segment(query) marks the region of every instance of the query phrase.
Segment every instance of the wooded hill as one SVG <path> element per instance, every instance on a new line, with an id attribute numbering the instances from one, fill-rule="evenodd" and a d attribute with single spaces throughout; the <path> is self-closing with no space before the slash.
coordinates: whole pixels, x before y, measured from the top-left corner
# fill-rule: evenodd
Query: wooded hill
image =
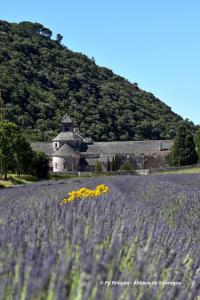
<path id="1" fill-rule="evenodd" d="M 62 36 L 57 33 L 56 40 L 52 39 L 52 31 L 38 23 L 22 22 L 18 24 L 0 21 L 0 86 L 5 109 L 6 119 L 19 125 L 29 138 L 29 140 L 48 141 L 60 131 L 60 121 L 64 114 L 68 113 L 76 122 L 81 131 L 92 137 L 96 141 L 129 140 L 158 139 L 170 139 L 174 137 L 177 124 L 183 120 L 180 116 L 171 111 L 170 107 L 163 103 L 152 94 L 141 90 L 136 83 L 132 83 L 113 73 L 110 69 L 97 66 L 94 60 L 89 58 L 85 55 L 71 51 L 66 46 L 62 45 Z"/>

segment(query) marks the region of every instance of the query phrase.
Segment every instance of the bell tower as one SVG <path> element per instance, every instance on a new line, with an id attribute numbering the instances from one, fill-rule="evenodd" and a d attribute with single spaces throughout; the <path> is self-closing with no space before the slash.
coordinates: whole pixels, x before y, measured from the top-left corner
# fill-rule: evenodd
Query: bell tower
<path id="1" fill-rule="evenodd" d="M 68 131 L 72 132 L 74 128 L 74 124 L 72 120 L 67 113 L 63 118 L 62 117 L 61 124 L 62 132 L 64 132 Z"/>

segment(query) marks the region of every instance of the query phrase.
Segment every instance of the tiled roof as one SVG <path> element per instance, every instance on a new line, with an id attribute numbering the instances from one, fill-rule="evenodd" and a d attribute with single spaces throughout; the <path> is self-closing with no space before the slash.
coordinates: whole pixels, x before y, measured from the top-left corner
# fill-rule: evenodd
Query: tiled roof
<path id="1" fill-rule="evenodd" d="M 69 131 L 65 132 L 61 132 L 52 140 L 55 141 L 63 141 L 76 140 L 76 137 L 75 137 L 73 132 Z"/>
<path id="2" fill-rule="evenodd" d="M 75 132 L 69 131 L 65 131 L 67 132 L 61 132 L 52 140 L 55 141 L 68 141 L 81 140 L 83 139 L 81 135 Z"/>
<path id="3" fill-rule="evenodd" d="M 162 150 L 166 150 L 170 149 L 174 141 L 170 140 L 147 140 L 145 141 L 126 141 L 106 142 L 96 142 L 90 145 L 88 145 L 88 148 L 87 153 L 104 153 L 104 154 L 108 153 L 112 154 L 119 153 L 117 154 L 124 153 L 130 153 L 134 154 L 145 153 L 149 153 L 156 152 L 162 149 Z"/>
<path id="4" fill-rule="evenodd" d="M 36 151 L 38 150 L 42 151 L 48 155 L 49 156 L 51 155 L 53 151 L 53 147 L 52 143 L 38 142 L 35 142 L 31 143 L 31 145 L 32 149 Z"/>
<path id="5" fill-rule="evenodd" d="M 157 152 L 161 150 L 169 150 L 173 144 L 173 140 L 148 140 L 144 141 L 131 141 L 109 142 L 94 142 L 93 144 L 89 145 L 87 151 L 83 152 L 84 156 L 94 158 L 94 155 L 100 154 L 100 161 L 101 159 L 105 160 L 106 154 L 110 154 L 111 156 L 114 154 L 141 154 L 141 153 L 145 154 L 149 154 Z M 52 156 L 53 148 L 51 143 L 44 143 L 41 142 L 37 143 L 31 143 L 33 150 L 40 150 L 44 152 L 49 156 Z M 73 153 L 74 154 L 79 155 L 79 152 L 74 150 L 73 148 L 66 144 L 65 144 L 59 149 L 53 153 L 53 156 L 58 155 L 62 156 L 66 156 Z M 73 132 L 62 132 L 53 141 L 63 140 L 61 141 L 67 141 L 76 139 Z"/>
<path id="6" fill-rule="evenodd" d="M 73 149 L 73 148 L 66 144 L 64 144 L 64 145 L 57 150 L 58 151 L 53 152 L 52 157 L 66 157 L 70 155 L 73 156 L 80 156 L 79 152 Z"/>

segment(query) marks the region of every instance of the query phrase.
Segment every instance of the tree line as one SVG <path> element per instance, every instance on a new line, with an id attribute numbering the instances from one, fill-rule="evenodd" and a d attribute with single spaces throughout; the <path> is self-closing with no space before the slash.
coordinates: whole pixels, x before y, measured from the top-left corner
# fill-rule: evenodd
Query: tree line
<path id="1" fill-rule="evenodd" d="M 43 151 L 35 151 L 32 149 L 30 144 L 24 136 L 20 132 L 19 127 L 15 124 L 10 122 L 2 121 L 0 124 L 0 178 L 4 177 L 6 181 L 9 172 L 16 173 L 19 178 L 21 174 L 30 174 L 40 178 L 47 178 L 49 171 L 49 158 Z M 183 166 L 195 164 L 200 161 L 200 130 L 199 128 L 194 136 L 190 128 L 183 123 L 178 127 L 172 148 L 169 155 L 168 160 L 169 165 L 174 166 Z M 120 169 L 125 170 L 132 170 L 133 166 L 129 160 L 125 160 L 116 155 L 112 157 L 111 162 L 108 156 L 106 167 L 107 171 L 116 171 Z M 95 171 L 101 173 L 102 169 L 101 163 L 98 160 L 95 165 Z"/>

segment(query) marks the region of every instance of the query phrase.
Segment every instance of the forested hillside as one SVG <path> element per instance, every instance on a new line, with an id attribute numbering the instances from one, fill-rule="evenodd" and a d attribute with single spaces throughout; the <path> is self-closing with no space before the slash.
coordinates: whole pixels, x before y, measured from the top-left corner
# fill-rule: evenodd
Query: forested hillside
<path id="1" fill-rule="evenodd" d="M 58 33 L 56 39 L 52 40 L 52 32 L 39 23 L 23 22 L 17 24 L 0 21 L 0 86 L 4 103 L 6 118 L 18 124 L 31 140 L 45 141 L 50 140 L 60 129 L 60 120 L 67 111 L 76 122 L 78 127 L 96 141 L 158 139 L 170 139 L 174 137 L 177 123 L 181 121 L 181 117 L 171 111 L 171 109 L 152 94 L 139 89 L 136 83 L 133 84 L 106 68 L 97 66 L 94 60 L 82 54 L 71 51 L 62 44 L 62 36 Z"/>

